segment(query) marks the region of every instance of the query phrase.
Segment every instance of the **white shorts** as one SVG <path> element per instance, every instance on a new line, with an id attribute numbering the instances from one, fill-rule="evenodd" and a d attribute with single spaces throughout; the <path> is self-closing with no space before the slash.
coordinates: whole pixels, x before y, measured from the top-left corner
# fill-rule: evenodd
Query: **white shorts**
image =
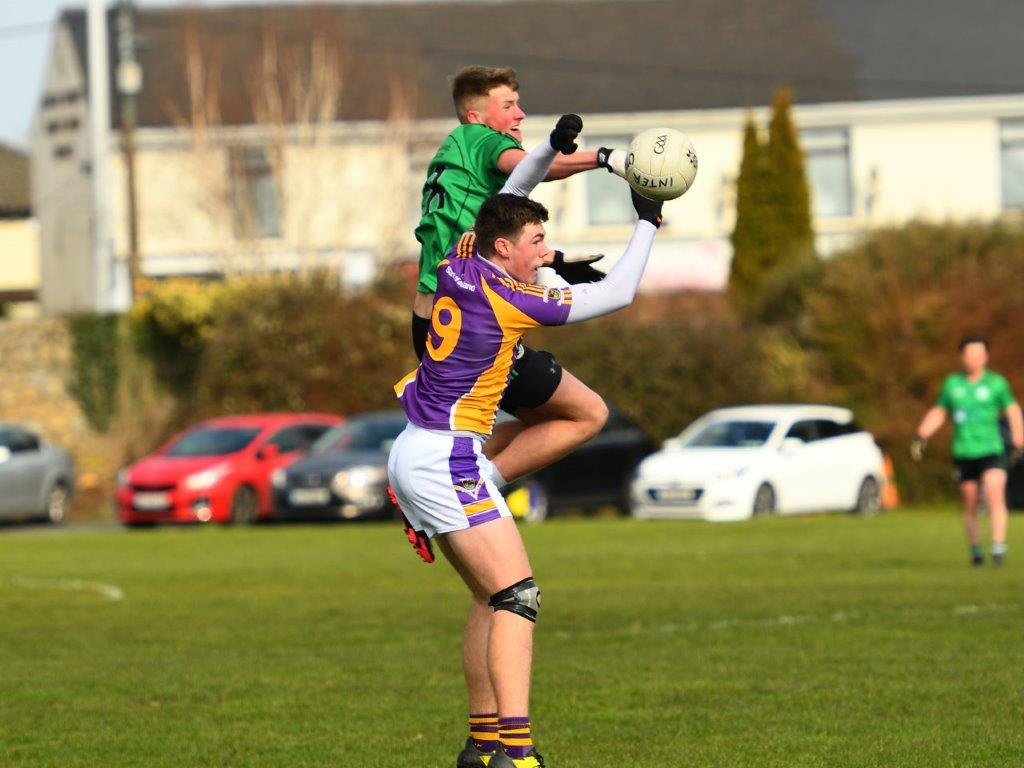
<path id="1" fill-rule="evenodd" d="M 465 529 L 503 517 L 512 517 L 507 504 L 491 479 L 491 463 L 481 452 L 482 441 L 479 437 L 428 430 L 410 423 L 396 440 L 390 452 L 388 467 L 389 480 L 403 512 L 413 527 L 432 537 L 437 535 Z"/>

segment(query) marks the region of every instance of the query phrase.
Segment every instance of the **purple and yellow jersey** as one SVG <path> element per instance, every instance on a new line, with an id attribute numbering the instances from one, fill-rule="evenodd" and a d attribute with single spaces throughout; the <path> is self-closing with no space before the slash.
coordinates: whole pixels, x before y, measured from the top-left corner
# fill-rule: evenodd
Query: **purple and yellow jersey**
<path id="1" fill-rule="evenodd" d="M 563 325 L 567 320 L 572 300 L 571 288 L 554 288 L 524 284 L 510 277 L 476 252 L 474 235 L 466 232 L 438 267 L 438 282 L 425 354 L 419 367 L 398 382 L 394 388 L 411 423 L 424 428 L 451 431 L 465 431 L 483 435 L 491 433 L 499 402 L 507 385 L 517 344 L 525 331 L 540 326 Z"/>

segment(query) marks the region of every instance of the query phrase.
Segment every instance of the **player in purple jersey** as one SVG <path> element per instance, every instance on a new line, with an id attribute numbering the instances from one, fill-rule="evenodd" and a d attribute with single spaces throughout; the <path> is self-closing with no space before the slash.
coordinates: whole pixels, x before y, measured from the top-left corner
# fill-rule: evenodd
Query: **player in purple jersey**
<path id="1" fill-rule="evenodd" d="M 541 597 L 522 540 L 494 478 L 494 466 L 483 454 L 482 445 L 490 434 L 520 338 L 529 328 L 578 322 L 620 309 L 632 302 L 661 220 L 661 204 L 632 195 L 639 220 L 625 253 L 601 282 L 553 287 L 535 285 L 538 272 L 552 257 L 545 239 L 546 208 L 525 197 L 542 178 L 558 150 L 570 149 L 556 130 L 550 144 L 536 148 L 511 175 L 503 193 L 488 198 L 480 208 L 473 233 L 463 236 L 440 265 L 427 348 L 419 367 L 397 383 L 395 389 L 411 422 L 392 447 L 388 465 L 389 479 L 404 513 L 422 538 L 433 538 L 474 596 L 464 637 L 463 662 L 470 708 L 470 736 L 458 760 L 458 768 L 543 768 L 543 760 L 533 747 L 528 711 L 533 632 Z"/>
<path id="2" fill-rule="evenodd" d="M 433 301 L 431 269 L 454 244 L 468 224 L 455 228 L 456 211 L 473 219 L 482 200 L 497 190 L 502 178 L 513 172 L 527 155 L 518 144 L 525 115 L 520 103 L 518 79 L 513 69 L 472 66 L 457 72 L 452 81 L 452 96 L 460 125 L 453 130 L 431 163 L 423 199 L 423 216 L 416 235 L 422 244 L 420 285 L 413 305 L 413 345 L 419 360 L 425 352 Z M 502 480 L 513 480 L 555 461 L 596 435 L 604 425 L 609 411 L 601 397 L 571 373 L 564 370 L 552 354 L 520 345 L 500 407 L 518 420 L 503 423 L 486 446 L 487 455 L 496 458 Z M 625 152 L 602 147 L 597 150 L 572 152 L 556 157 L 542 180 L 552 180 L 599 168 L 625 177 Z M 459 161 L 445 147 L 451 144 L 463 147 L 466 130 L 491 128 L 485 140 L 492 151 L 461 152 Z M 584 264 L 567 266 L 563 263 L 555 265 L 572 283 L 602 277 L 600 273 Z M 497 185 L 483 192 L 482 181 L 470 185 L 467 179 L 486 180 Z M 581 268 L 589 271 L 589 277 L 572 278 L 573 268 L 578 276 Z M 461 202 L 454 208 L 442 204 L 456 199 Z M 474 187 L 476 194 L 468 195 L 463 187 Z M 451 187 L 458 178 L 463 182 Z"/>

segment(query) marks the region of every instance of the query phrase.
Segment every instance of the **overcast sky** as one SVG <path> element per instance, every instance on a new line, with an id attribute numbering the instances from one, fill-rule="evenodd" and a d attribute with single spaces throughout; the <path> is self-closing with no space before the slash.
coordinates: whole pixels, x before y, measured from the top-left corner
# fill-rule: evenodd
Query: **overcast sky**
<path id="1" fill-rule="evenodd" d="M 0 91 L 3 107 L 0 111 L 0 142 L 27 150 L 29 128 L 39 97 L 46 70 L 45 62 L 50 49 L 53 24 L 64 7 L 85 7 L 83 0 L 0 0 Z M 220 5 L 257 3 L 261 0 L 208 0 L 204 3 L 193 0 L 190 4 Z M 184 4 L 181 0 L 137 0 L 137 6 L 168 6 Z M 298 2 L 302 0 L 263 0 L 265 2 Z M 390 0 L 359 0 L 363 2 L 387 2 Z"/>

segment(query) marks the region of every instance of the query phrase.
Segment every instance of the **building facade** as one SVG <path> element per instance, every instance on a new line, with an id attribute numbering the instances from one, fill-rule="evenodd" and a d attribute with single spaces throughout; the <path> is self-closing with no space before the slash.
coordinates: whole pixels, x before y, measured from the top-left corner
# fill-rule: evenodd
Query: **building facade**
<path id="1" fill-rule="evenodd" d="M 453 3 L 142 10 L 133 17 L 143 78 L 134 143 L 140 272 L 150 278 L 331 267 L 348 283 L 363 283 L 380 265 L 418 257 L 413 234 L 426 166 L 434 149 L 454 125 L 445 76 L 470 63 L 514 65 L 520 76 L 526 148 L 544 140 L 558 113 L 575 111 L 585 116 L 585 146 L 624 146 L 639 131 L 655 126 L 677 127 L 692 137 L 701 163 L 695 186 L 687 195 L 666 205 L 666 223 L 647 271 L 645 288 L 721 288 L 727 278 L 743 126 L 749 114 L 764 125 L 774 87 L 790 84 L 798 100 L 793 114 L 806 155 L 819 252 L 828 255 L 848 245 L 863 231 L 916 218 L 936 220 L 991 219 L 1024 206 L 1024 82 L 1014 82 L 1024 63 L 1024 47 L 998 44 L 1015 17 L 1024 24 L 1024 6 L 1007 0 L 1002 18 L 968 20 L 987 29 L 988 45 L 965 43 L 960 34 L 966 11 L 955 0 L 935 0 L 929 36 L 910 35 L 921 20 L 901 7 L 865 9 L 853 0 L 783 0 L 756 14 L 741 0 L 702 4 L 662 0 L 612 1 L 588 9 L 586 35 L 561 33 L 579 23 L 577 3 L 524 1 L 515 7 L 536 22 L 528 27 L 494 24 L 496 6 Z M 82 12 L 66 12 L 57 24 L 33 145 L 33 186 L 42 239 L 42 300 L 48 312 L 94 309 L 96 270 L 124 271 L 129 251 L 126 153 L 116 89 L 111 112 L 109 208 L 112 239 L 108 263 L 98 263 L 92 251 L 85 22 Z M 624 183 L 600 170 L 541 187 L 535 195 L 551 209 L 550 239 L 565 249 L 607 253 L 611 262 L 628 237 L 634 219 Z M 680 47 L 673 27 L 656 20 L 682 12 L 707 33 Z M 626 49 L 615 31 L 628 22 L 653 31 L 649 46 Z M 956 68 L 936 57 L 948 42 L 958 50 Z M 110 15 L 111 50 L 116 52 L 119 25 Z"/>
<path id="2" fill-rule="evenodd" d="M 29 190 L 29 161 L 27 155 L 11 147 L 0 146 L 0 308 L 6 316 L 31 316 L 37 314 L 39 307 L 40 267 L 39 226 L 32 213 Z"/>

